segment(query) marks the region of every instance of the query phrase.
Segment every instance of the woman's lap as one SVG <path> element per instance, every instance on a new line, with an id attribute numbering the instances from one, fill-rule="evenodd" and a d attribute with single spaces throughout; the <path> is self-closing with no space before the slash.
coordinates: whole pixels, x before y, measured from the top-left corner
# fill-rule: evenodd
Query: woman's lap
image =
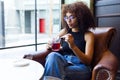
<path id="1" fill-rule="evenodd" d="M 54 67 L 51 71 L 54 70 L 54 73 L 58 72 L 57 71 L 61 71 L 60 72 L 59 74 L 51 75 L 52 73 L 46 75 L 48 76 L 52 76 L 57 77 L 59 76 L 55 76 L 57 75 L 61 76 L 64 75 L 65 79 L 66 80 L 87 80 L 87 78 L 90 78 L 91 73 L 89 68 L 85 65 L 81 63 L 79 64 L 74 63 L 69 60 L 71 60 L 76 59 L 75 62 L 77 60 L 75 56 L 73 59 L 72 57 L 72 59 L 67 57 L 67 59 L 65 55 L 65 57 L 56 52 L 53 52 L 48 55 L 47 59 L 48 63 L 47 61 L 46 65 L 47 63 L 46 68 L 51 65 L 55 66 Z M 56 69 L 61 69 L 59 70 L 56 71 Z M 59 68 L 57 67 L 60 66 Z M 67 62 L 68 60 L 69 62 Z M 71 63 L 69 63 L 70 61 Z M 49 67 L 48 69 L 50 69 Z M 55 70 L 53 69 L 55 68 Z M 50 62 L 51 61 L 53 62 Z M 56 66 L 57 65 L 59 66 Z M 61 68 L 62 67 L 64 68 Z M 60 75 L 61 74 L 63 75 Z"/>

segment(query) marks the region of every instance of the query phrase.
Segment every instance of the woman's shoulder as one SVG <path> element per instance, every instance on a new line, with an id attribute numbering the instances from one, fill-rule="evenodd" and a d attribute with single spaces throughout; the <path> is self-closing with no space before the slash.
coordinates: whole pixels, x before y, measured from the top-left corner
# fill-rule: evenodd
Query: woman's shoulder
<path id="1" fill-rule="evenodd" d="M 84 34 L 85 40 L 91 39 L 94 39 L 94 35 L 93 32 L 89 31 L 85 32 L 85 36 Z"/>
<path id="2" fill-rule="evenodd" d="M 94 35 L 92 31 L 87 31 L 86 30 L 85 35 Z"/>

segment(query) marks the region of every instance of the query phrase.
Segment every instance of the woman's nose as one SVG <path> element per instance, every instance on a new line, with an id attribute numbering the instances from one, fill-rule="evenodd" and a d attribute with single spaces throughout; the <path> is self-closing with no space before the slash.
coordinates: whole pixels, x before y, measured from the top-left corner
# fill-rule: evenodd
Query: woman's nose
<path id="1" fill-rule="evenodd" d="M 69 19 L 68 18 L 67 23 L 70 23 L 71 21 L 71 19 Z"/>

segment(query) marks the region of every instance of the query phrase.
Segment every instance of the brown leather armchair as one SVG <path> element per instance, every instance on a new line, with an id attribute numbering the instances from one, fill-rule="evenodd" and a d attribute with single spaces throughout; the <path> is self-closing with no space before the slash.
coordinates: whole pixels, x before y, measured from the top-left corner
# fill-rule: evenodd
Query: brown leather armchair
<path id="1" fill-rule="evenodd" d="M 113 40 L 116 33 L 116 29 L 113 27 L 98 27 L 94 30 L 90 30 L 94 33 L 95 37 L 95 48 L 94 53 L 93 60 L 92 64 L 91 64 L 93 68 L 92 73 L 92 80 L 115 80 L 118 67 L 118 60 L 116 56 L 109 50 L 110 44 L 112 42 L 112 38 Z"/>
<path id="2" fill-rule="evenodd" d="M 93 30 L 94 29 L 89 30 L 92 31 L 94 33 L 95 37 L 95 46 L 93 60 L 91 64 L 92 68 L 92 75 L 91 80 L 115 80 L 116 75 L 118 67 L 118 60 L 116 56 L 109 50 L 109 47 L 114 35 L 115 35 L 116 31 L 117 30 L 113 27 L 97 27 L 97 28 Z M 44 51 L 39 51 L 35 52 L 35 54 L 32 53 L 32 55 L 31 54 L 23 56 L 25 57 L 23 58 L 27 58 L 32 56 L 32 58 L 32 59 L 41 63 L 44 65 L 45 61 L 45 57 L 52 51 L 49 50 L 42 50 Z"/>

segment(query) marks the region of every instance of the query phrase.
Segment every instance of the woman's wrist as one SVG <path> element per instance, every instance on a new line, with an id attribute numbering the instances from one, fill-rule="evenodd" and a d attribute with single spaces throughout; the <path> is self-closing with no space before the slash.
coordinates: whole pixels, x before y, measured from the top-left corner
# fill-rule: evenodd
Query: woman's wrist
<path id="1" fill-rule="evenodd" d="M 51 48 L 47 48 L 47 50 L 51 51 L 53 49 Z"/>
<path id="2" fill-rule="evenodd" d="M 77 45 L 73 44 L 71 45 L 70 46 L 71 50 L 72 49 L 76 47 L 76 46 Z"/>
<path id="3" fill-rule="evenodd" d="M 78 47 L 75 45 L 70 48 L 73 50 L 74 50 Z"/>

